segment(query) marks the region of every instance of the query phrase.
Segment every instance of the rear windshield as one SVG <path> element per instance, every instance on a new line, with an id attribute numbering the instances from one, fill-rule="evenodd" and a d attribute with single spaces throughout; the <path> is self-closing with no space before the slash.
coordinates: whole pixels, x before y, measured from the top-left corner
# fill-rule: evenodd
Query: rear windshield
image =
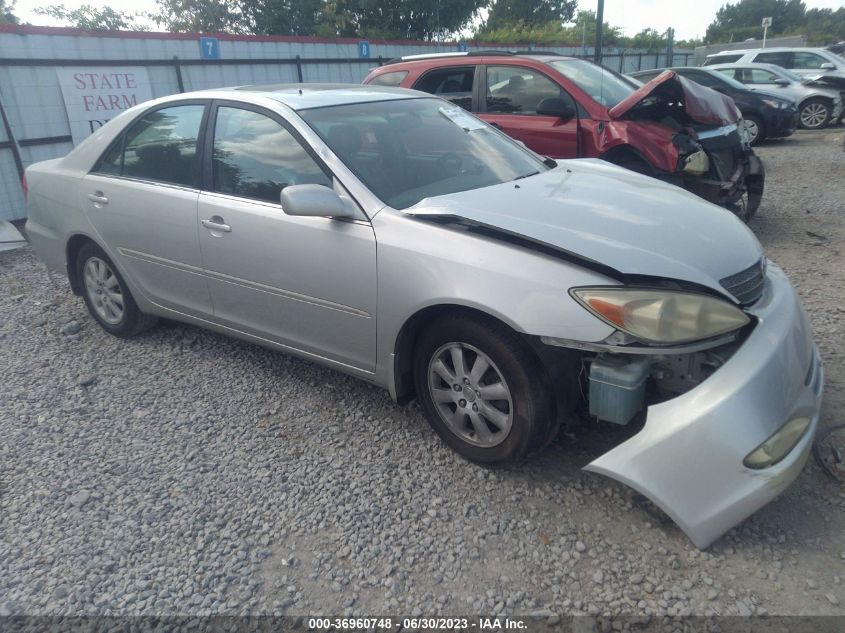
<path id="1" fill-rule="evenodd" d="M 615 72 L 583 59 L 564 59 L 547 62 L 554 68 L 593 98 L 593 100 L 608 108 L 615 106 L 636 90 L 639 86 L 631 80 Z"/>
<path id="2" fill-rule="evenodd" d="M 705 66 L 724 63 L 733 63 L 739 60 L 744 54 L 730 54 L 728 55 L 720 55 L 709 57 L 706 59 L 703 65 Z"/>

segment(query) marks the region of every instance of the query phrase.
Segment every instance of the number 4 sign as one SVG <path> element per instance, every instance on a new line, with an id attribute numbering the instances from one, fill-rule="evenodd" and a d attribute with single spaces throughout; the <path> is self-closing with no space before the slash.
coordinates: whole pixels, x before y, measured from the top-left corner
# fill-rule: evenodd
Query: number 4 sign
<path id="1" fill-rule="evenodd" d="M 201 59 L 215 60 L 220 58 L 219 38 L 211 37 L 200 37 L 200 55 Z"/>

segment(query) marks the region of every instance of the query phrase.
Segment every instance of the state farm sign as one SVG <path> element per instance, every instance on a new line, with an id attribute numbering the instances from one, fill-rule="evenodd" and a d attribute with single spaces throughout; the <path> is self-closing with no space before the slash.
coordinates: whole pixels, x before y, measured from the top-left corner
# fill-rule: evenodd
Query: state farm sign
<path id="1" fill-rule="evenodd" d="M 74 145 L 76 145 L 98 128 L 125 110 L 152 98 L 150 83 L 146 67 L 95 67 L 93 68 L 61 68 L 56 71 L 62 92 Z"/>

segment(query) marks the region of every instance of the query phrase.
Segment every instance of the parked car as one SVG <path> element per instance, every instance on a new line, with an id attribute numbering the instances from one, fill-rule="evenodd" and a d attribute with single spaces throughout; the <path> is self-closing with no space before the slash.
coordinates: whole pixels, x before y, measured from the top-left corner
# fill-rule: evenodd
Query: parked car
<path id="1" fill-rule="evenodd" d="M 63 270 L 101 328 L 120 338 L 138 334 L 165 316 L 313 360 L 387 389 L 398 403 L 417 397 L 430 424 L 445 442 L 469 460 L 486 463 L 519 460 L 546 447 L 570 412 L 582 405 L 597 419 L 630 426 L 631 436 L 585 467 L 627 484 L 653 500 L 702 548 L 776 496 L 794 480 L 808 457 L 818 421 L 824 374 L 805 313 L 785 274 L 766 259 L 753 233 L 732 214 L 680 189 L 600 160 L 545 160 L 452 103 L 418 92 L 396 88 L 302 85 L 193 92 L 146 102 L 115 117 L 65 157 L 28 166 L 28 234 L 37 253 L 51 268 Z"/>
<path id="2" fill-rule="evenodd" d="M 666 70 L 671 70 L 679 75 L 732 98 L 741 112 L 751 144 L 755 145 L 768 138 L 784 138 L 792 135 L 798 124 L 798 107 L 792 99 L 779 97 L 774 94 L 751 90 L 739 82 L 713 70 L 694 67 L 680 67 L 676 68 L 632 72 L 629 75 L 642 81 L 650 80 Z"/>
<path id="3" fill-rule="evenodd" d="M 405 56 L 373 70 L 364 80 L 364 84 L 401 86 L 436 94 L 470 111 L 538 153 L 553 158 L 595 157 L 682 186 L 710 201 L 729 208 L 746 221 L 756 212 L 762 197 L 765 176 L 762 164 L 740 135 L 735 107 L 728 99 L 673 76 L 644 88 L 639 83 L 586 60 L 549 54 L 512 54 L 500 52 Z M 677 95 L 683 95 L 688 107 L 675 107 Z"/>
<path id="4" fill-rule="evenodd" d="M 707 56 L 704 62 L 705 66 L 727 63 L 766 63 L 780 66 L 819 85 L 838 90 L 845 101 L 845 58 L 832 51 L 821 48 L 799 48 L 774 48 L 725 51 Z"/>
<path id="5" fill-rule="evenodd" d="M 772 94 L 777 94 L 793 100 L 798 104 L 800 126 L 807 129 L 820 129 L 832 122 L 838 122 L 843 113 L 841 96 L 838 91 L 809 84 L 799 76 L 784 68 L 770 64 L 718 64 L 707 67 L 747 86 L 752 90 L 762 90 Z"/>

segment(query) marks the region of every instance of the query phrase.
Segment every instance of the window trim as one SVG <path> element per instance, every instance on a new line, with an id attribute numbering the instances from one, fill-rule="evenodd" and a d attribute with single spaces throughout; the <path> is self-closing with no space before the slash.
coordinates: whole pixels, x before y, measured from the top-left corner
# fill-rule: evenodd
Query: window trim
<path id="1" fill-rule="evenodd" d="M 551 77 L 543 71 L 539 69 L 521 64 L 489 63 L 483 64 L 483 82 L 478 82 L 483 84 L 479 93 L 479 107 L 484 109 L 477 112 L 493 116 L 519 116 L 542 117 L 547 115 L 538 115 L 536 112 L 532 113 L 508 112 L 487 112 L 487 100 L 488 68 L 493 67 L 513 68 L 524 69 L 536 73 L 546 78 L 562 92 L 568 96 L 572 103 L 576 112 L 575 119 L 585 118 L 581 115 L 582 109 L 580 104 L 564 86 L 558 81 Z"/>
<path id="2" fill-rule="evenodd" d="M 348 192 L 348 190 L 300 133 L 283 117 L 269 109 L 251 103 L 222 99 L 213 99 L 211 105 L 204 136 L 204 152 L 202 158 L 202 176 L 200 182 L 200 191 L 207 194 L 227 196 L 241 200 L 256 202 L 281 208 L 280 200 L 274 201 L 226 192 L 219 192 L 214 190 L 213 168 L 213 152 L 215 131 L 218 112 L 220 107 L 225 107 L 245 110 L 266 116 L 277 123 L 293 137 L 312 159 L 315 163 L 333 183 L 336 179 Z"/>
<path id="3" fill-rule="evenodd" d="M 203 156 L 206 131 L 212 100 L 208 99 L 185 99 L 187 100 L 172 101 L 152 107 L 140 113 L 124 126 L 119 135 L 114 139 L 109 144 L 94 163 L 88 174 L 132 182 L 146 183 L 192 191 L 199 191 L 201 180 L 201 157 Z M 125 140 L 128 131 L 134 127 L 140 120 L 150 114 L 161 110 L 190 105 L 200 105 L 204 107 L 197 134 L 197 142 L 193 170 L 193 183 L 189 185 L 124 175 Z M 105 157 L 118 143 L 121 147 L 120 162 L 120 174 L 116 175 L 97 171 Z"/>

